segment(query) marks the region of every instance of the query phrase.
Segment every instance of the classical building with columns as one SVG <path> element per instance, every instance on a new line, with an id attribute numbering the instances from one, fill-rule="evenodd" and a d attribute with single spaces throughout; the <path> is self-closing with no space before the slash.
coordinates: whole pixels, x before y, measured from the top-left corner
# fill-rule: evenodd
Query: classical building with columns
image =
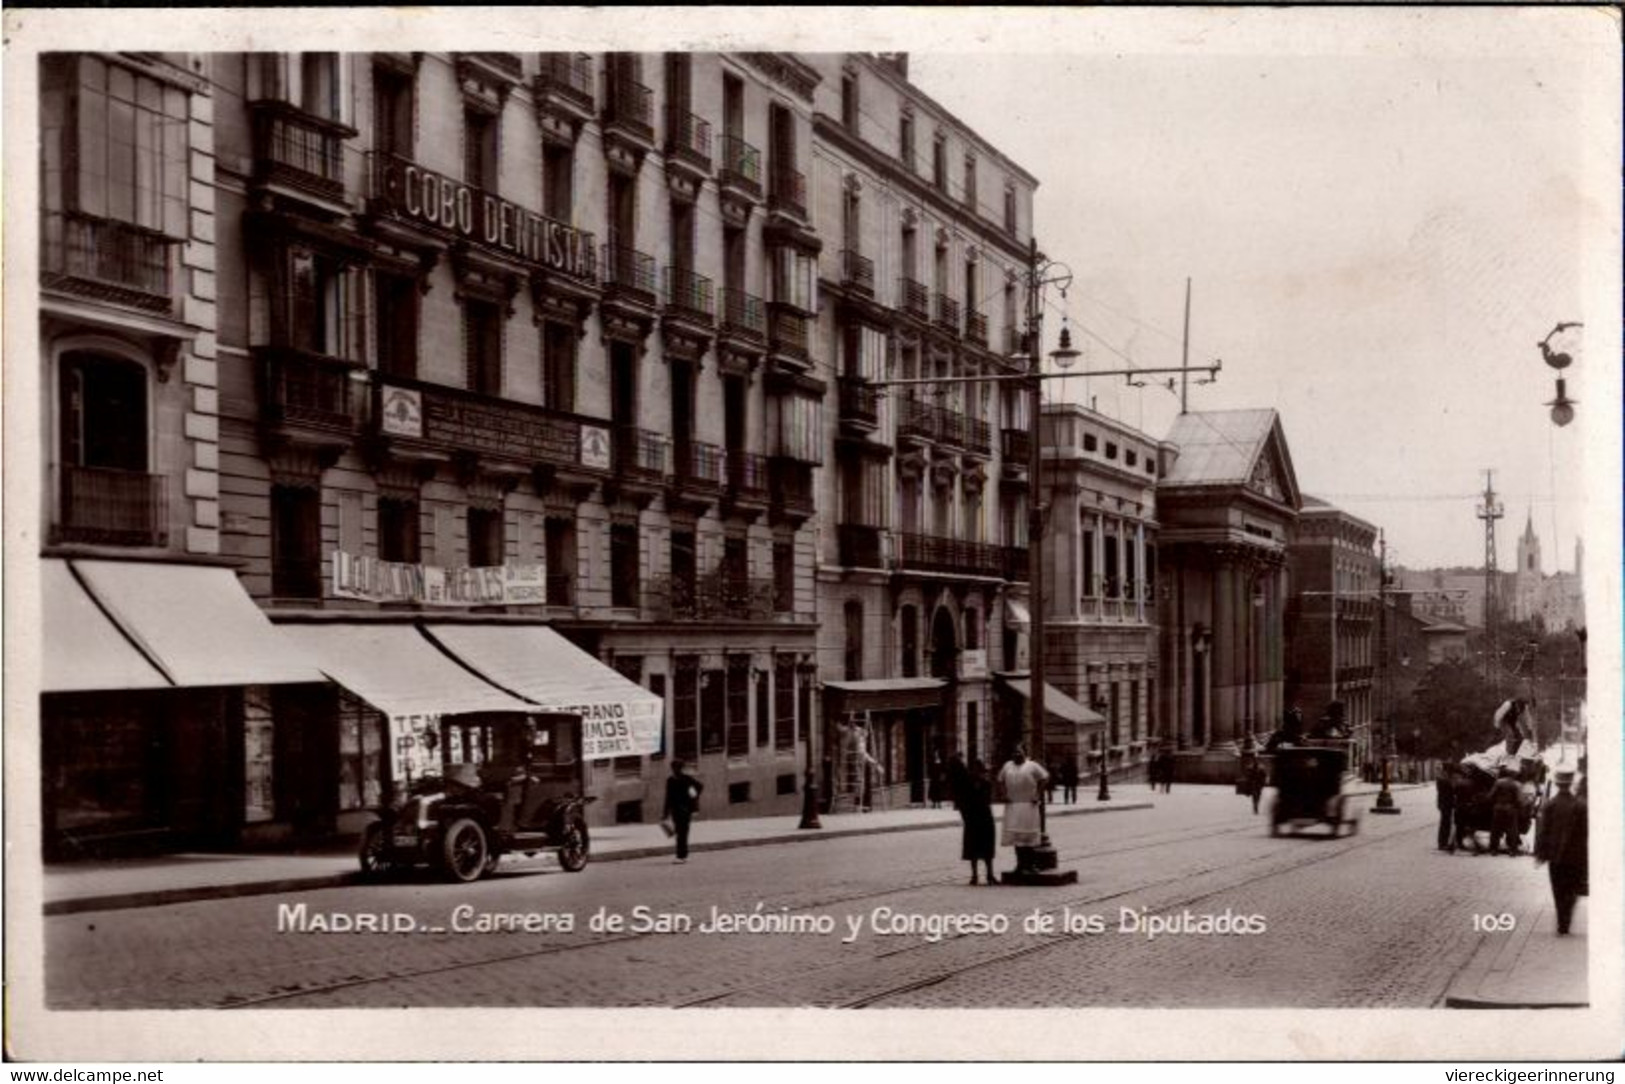
<path id="1" fill-rule="evenodd" d="M 1283 620 L 1288 591 L 1286 554 L 1303 503 L 1279 419 L 1273 409 L 1191 412 L 1178 416 L 1165 441 L 1157 504 L 1160 537 L 1157 599 L 1160 625 L 1159 712 L 1179 748 L 1177 774 L 1187 781 L 1229 782 L 1234 778 L 1236 752 L 1248 736 L 1260 739 L 1276 727 L 1286 706 Z"/>
<path id="2" fill-rule="evenodd" d="M 1074 755 L 1082 773 L 1097 771 L 1102 754 L 1111 773 L 1144 764 L 1161 734 L 1157 716 L 1159 665 L 1157 646 L 1159 606 L 1157 486 L 1162 450 L 1154 439 L 1081 405 L 1065 403 L 1047 405 L 1043 411 L 1044 489 L 1049 506 L 1046 534 L 1045 662 L 1048 681 L 1083 709 L 1047 722 L 1051 759 Z"/>

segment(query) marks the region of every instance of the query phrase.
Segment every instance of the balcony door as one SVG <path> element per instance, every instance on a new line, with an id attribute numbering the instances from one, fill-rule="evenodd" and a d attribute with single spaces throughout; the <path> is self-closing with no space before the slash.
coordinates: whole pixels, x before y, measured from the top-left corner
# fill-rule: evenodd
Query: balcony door
<path id="1" fill-rule="evenodd" d="M 724 447 L 731 453 L 745 450 L 746 445 L 747 387 L 745 378 L 737 375 L 724 376 L 723 386 L 724 398 Z"/>
<path id="2" fill-rule="evenodd" d="M 685 474 L 689 473 L 692 466 L 691 455 L 694 432 L 694 393 L 693 368 L 689 362 L 674 359 L 669 362 L 671 397 L 670 407 L 671 415 L 670 431 L 679 471 Z"/>
<path id="3" fill-rule="evenodd" d="M 630 344 L 617 341 L 610 344 L 611 409 L 613 422 L 618 428 L 636 426 L 638 421 L 637 406 L 637 362 L 634 349 Z"/>
<path id="4" fill-rule="evenodd" d="M 89 352 L 72 352 L 62 357 L 59 375 L 60 505 L 58 527 L 64 540 L 154 545 L 162 529 L 159 491 L 149 471 L 148 424 L 148 373 L 137 361 Z"/>

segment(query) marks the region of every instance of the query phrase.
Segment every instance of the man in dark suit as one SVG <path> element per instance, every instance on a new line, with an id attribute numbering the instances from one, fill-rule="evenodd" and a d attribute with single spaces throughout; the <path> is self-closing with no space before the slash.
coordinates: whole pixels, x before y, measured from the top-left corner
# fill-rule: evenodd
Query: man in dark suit
<path id="1" fill-rule="evenodd" d="M 667 778 L 663 817 L 671 821 L 676 839 L 676 863 L 686 862 L 689 849 L 689 833 L 692 818 L 696 810 L 703 785 L 700 781 L 686 774 L 684 760 L 674 759 L 671 765 L 671 775 Z"/>
<path id="2" fill-rule="evenodd" d="M 1537 864 L 1547 864 L 1556 910 L 1558 935 L 1568 935 L 1577 897 L 1588 887 L 1588 820 L 1586 803 L 1571 793 L 1574 776 L 1573 770 L 1560 769 L 1554 774 L 1558 793 L 1550 799 L 1541 815 L 1535 851 Z"/>

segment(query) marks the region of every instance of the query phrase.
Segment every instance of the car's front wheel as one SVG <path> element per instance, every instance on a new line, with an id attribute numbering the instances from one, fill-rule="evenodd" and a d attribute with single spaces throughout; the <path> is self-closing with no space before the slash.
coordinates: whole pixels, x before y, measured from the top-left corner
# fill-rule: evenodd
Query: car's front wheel
<path id="1" fill-rule="evenodd" d="M 469 818 L 463 818 L 453 822 L 445 831 L 442 841 L 442 866 L 447 875 L 455 881 L 466 883 L 475 881 L 485 872 L 489 849 L 484 830 L 477 822 Z"/>

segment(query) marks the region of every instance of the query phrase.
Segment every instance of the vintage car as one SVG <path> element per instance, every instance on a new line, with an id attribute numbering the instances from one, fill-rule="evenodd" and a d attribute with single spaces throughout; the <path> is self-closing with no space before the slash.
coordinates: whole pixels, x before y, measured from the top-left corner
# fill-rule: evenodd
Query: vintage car
<path id="1" fill-rule="evenodd" d="M 1357 833 L 1359 825 L 1358 814 L 1349 808 L 1349 796 L 1341 791 L 1349 757 L 1342 748 L 1307 745 L 1303 746 L 1281 746 L 1273 752 L 1272 781 L 1277 791 L 1271 814 L 1271 835 L 1280 835 L 1288 826 L 1295 832 L 1312 825 L 1326 825 L 1335 839 L 1346 826 L 1350 835 Z"/>
<path id="2" fill-rule="evenodd" d="M 586 867 L 591 841 L 583 810 L 594 798 L 584 795 L 580 718 L 574 714 L 495 714 L 455 717 L 461 740 L 443 737 L 444 772 L 419 778 L 408 785 L 402 798 L 378 810 L 379 819 L 365 828 L 358 858 L 363 874 L 381 875 L 395 868 L 429 865 L 453 881 L 471 882 L 496 869 L 505 854 L 533 855 L 556 849 L 560 867 L 573 873 Z M 478 761 L 449 759 L 456 754 L 481 757 Z"/>

